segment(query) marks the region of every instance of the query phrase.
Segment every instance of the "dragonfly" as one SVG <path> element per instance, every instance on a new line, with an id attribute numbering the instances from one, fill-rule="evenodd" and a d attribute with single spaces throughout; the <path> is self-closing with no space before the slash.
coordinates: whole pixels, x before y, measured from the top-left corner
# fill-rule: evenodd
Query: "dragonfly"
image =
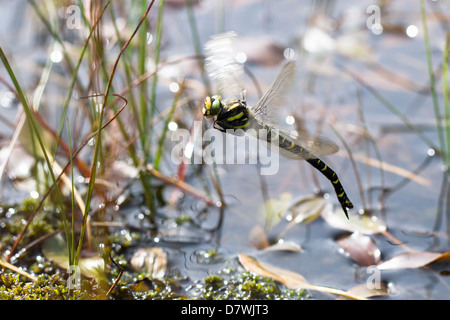
<path id="1" fill-rule="evenodd" d="M 278 108 L 284 104 L 286 94 L 293 84 L 296 67 L 295 61 L 289 60 L 282 68 L 268 89 L 254 106 L 249 106 L 246 101 L 245 90 L 242 84 L 244 70 L 243 65 L 235 59 L 236 53 L 232 47 L 233 41 L 237 35 L 233 32 L 213 36 L 205 45 L 207 57 L 205 63 L 205 68 L 209 75 L 217 84 L 220 95 L 206 96 L 202 111 L 203 116 L 207 119 L 212 118 L 214 122 L 213 127 L 223 132 L 235 134 L 251 132 L 256 133 L 256 137 L 265 143 L 267 147 L 285 157 L 297 160 L 305 160 L 322 174 L 331 182 L 343 211 L 348 219 L 348 209 L 352 209 L 354 206 L 347 195 L 335 171 L 319 158 L 337 152 L 339 148 L 333 141 L 321 136 L 310 137 L 306 132 L 300 132 L 283 128 L 277 124 L 278 120 Z M 223 94 L 228 99 L 222 99 Z"/>

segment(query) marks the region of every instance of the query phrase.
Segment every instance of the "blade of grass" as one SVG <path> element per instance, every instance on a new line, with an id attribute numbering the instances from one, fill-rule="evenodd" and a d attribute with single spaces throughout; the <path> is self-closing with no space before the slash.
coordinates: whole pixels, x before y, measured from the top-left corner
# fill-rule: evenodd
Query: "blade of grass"
<path id="1" fill-rule="evenodd" d="M 153 119 L 156 112 L 156 89 L 158 78 L 158 74 L 156 71 L 153 75 L 153 80 L 151 89 L 150 104 L 150 110 L 147 115 L 147 110 L 145 105 L 141 105 L 141 111 L 142 127 L 145 128 L 147 124 L 149 119 Z M 162 31 L 162 26 L 164 10 L 165 2 L 164 0 L 160 0 L 158 5 L 158 15 L 156 27 L 156 40 L 154 56 L 154 64 L 157 69 L 160 57 L 160 50 Z M 144 149 L 145 159 L 147 163 L 151 162 L 150 155 L 150 147 L 152 138 L 152 127 L 148 125 L 148 136 L 145 136 L 145 144 Z"/>
<path id="2" fill-rule="evenodd" d="M 70 127 L 69 119 L 67 119 L 68 147 L 69 145 L 69 155 L 71 184 L 71 229 L 72 235 L 71 233 L 71 238 L 66 240 L 70 245 L 71 249 L 69 252 L 69 265 L 73 265 L 74 259 L 75 258 L 73 254 L 75 251 L 75 223 L 74 219 L 75 213 L 75 204 L 74 181 L 73 162 L 72 141 Z"/>
<path id="3" fill-rule="evenodd" d="M 34 119 L 34 114 L 22 89 L 10 65 L 8 60 L 1 47 L 0 48 L 0 57 L 12 81 L 17 92 L 28 121 L 33 130 L 32 132 L 38 141 L 40 147 L 49 171 L 55 191 L 56 191 L 58 203 L 66 237 L 68 237 L 68 233 L 67 224 L 62 196 L 58 187 L 57 186 L 57 182 L 53 171 L 53 167 L 52 162 L 49 157 L 52 156 L 48 152 L 45 147 L 37 126 Z M 70 249 L 68 246 L 68 252 Z"/>
<path id="4" fill-rule="evenodd" d="M 148 26 L 149 24 L 147 20 L 144 20 L 139 32 L 138 37 L 138 71 L 140 75 L 145 74 L 146 70 L 147 49 L 149 32 L 148 34 Z M 147 82 L 145 79 L 140 86 L 139 95 L 141 110 L 143 114 L 147 115 L 148 112 L 147 107 L 148 96 L 147 91 Z M 159 49 L 161 34 L 161 30 L 159 30 L 163 27 L 158 25 L 160 24 L 162 25 L 162 11 L 158 12 L 157 31 L 157 36 L 158 40 L 155 59 L 155 66 L 157 66 L 159 61 Z M 148 123 L 147 121 L 148 119 L 144 117 L 138 127 L 145 129 Z M 144 133 L 141 138 L 143 150 L 146 150 L 146 137 Z M 141 0 L 141 9 L 144 13 L 147 5 L 147 0 Z M 160 10 L 163 10 L 164 4 L 159 1 Z M 157 78 L 154 78 L 154 82 L 157 83 Z M 156 98 L 152 94 L 152 99 Z"/>
<path id="5" fill-rule="evenodd" d="M 86 200 L 85 203 L 86 207 L 85 212 L 83 219 L 83 225 L 86 224 L 93 193 L 94 186 L 96 173 L 98 166 L 98 160 L 101 143 L 101 135 L 103 116 L 109 94 L 118 64 L 122 55 L 127 48 L 139 29 L 143 22 L 146 18 L 155 1 L 156 0 L 152 0 L 143 16 L 139 22 L 136 28 L 133 33 L 129 38 L 122 48 L 117 57 L 113 66 L 108 82 L 106 86 L 102 105 L 101 106 L 99 118 L 99 123 L 98 127 L 96 131 L 96 135 L 97 139 L 95 141 L 94 152 L 91 169 L 91 174 L 87 190 Z M 81 249 L 84 238 L 84 228 L 82 228 L 80 233 L 80 237 L 76 255 L 75 262 L 78 262 L 80 257 Z"/>
<path id="6" fill-rule="evenodd" d="M 67 51 L 64 43 L 57 32 L 55 31 L 47 17 L 48 17 L 48 14 L 45 14 L 39 7 L 35 2 L 34 0 L 28 0 L 28 3 L 29 2 L 40 19 L 52 36 L 53 41 L 54 40 L 61 45 L 63 57 L 67 67 L 70 74 L 72 74 L 74 69 L 72 60 L 71 60 L 70 56 Z M 77 85 L 83 92 L 83 87 L 81 83 L 80 83 L 77 78 Z"/>
<path id="7" fill-rule="evenodd" d="M 59 140 L 60 140 L 64 124 L 64 120 L 66 117 L 67 112 L 74 88 L 76 82 L 78 78 L 78 72 L 82 62 L 85 53 L 94 30 L 99 22 L 110 2 L 108 2 L 104 7 L 90 29 L 90 31 L 85 41 L 81 51 L 76 65 L 73 71 L 71 81 L 69 85 L 66 98 L 63 105 L 61 118 L 58 130 L 57 141 L 56 146 L 60 145 L 59 144 Z M 53 153 L 56 155 L 57 147 L 56 148 Z"/>
<path id="8" fill-rule="evenodd" d="M 164 146 L 164 142 L 166 138 L 166 134 L 168 129 L 168 125 L 172 118 L 173 114 L 178 102 L 183 90 L 183 85 L 181 84 L 178 91 L 175 95 L 173 102 L 168 115 L 164 124 L 162 132 L 160 138 L 156 156 L 154 162 L 154 168 L 155 170 L 159 170 L 160 160 L 161 162 L 162 151 Z"/>
<path id="9" fill-rule="evenodd" d="M 192 0 L 187 0 L 187 10 L 190 28 L 193 39 L 194 49 L 197 56 L 202 56 L 202 49 L 196 21 L 193 7 Z M 199 65 L 199 68 L 201 72 L 203 83 L 205 84 L 208 95 L 211 95 L 211 90 L 209 80 L 210 79 L 206 76 L 205 69 L 203 66 L 204 61 L 199 59 L 198 61 Z"/>
<path id="10" fill-rule="evenodd" d="M 446 147 L 445 162 L 445 166 L 448 168 L 450 165 L 450 109 L 449 105 L 448 72 L 448 60 L 449 42 L 450 34 L 448 31 L 446 34 L 444 47 L 443 58 L 443 96 L 444 110 L 445 132 Z"/>
<path id="11" fill-rule="evenodd" d="M 426 57 L 429 75 L 430 86 L 433 103 L 434 110 L 436 121 L 436 126 L 438 133 L 439 140 L 441 152 L 443 153 L 443 159 L 445 159 L 448 152 L 444 139 L 441 118 L 437 94 L 435 76 L 433 70 L 433 66 L 430 46 L 429 41 L 429 37 L 427 23 L 427 18 L 425 5 L 425 1 L 421 0 L 421 14 L 423 26 L 425 47 L 426 53 Z"/>

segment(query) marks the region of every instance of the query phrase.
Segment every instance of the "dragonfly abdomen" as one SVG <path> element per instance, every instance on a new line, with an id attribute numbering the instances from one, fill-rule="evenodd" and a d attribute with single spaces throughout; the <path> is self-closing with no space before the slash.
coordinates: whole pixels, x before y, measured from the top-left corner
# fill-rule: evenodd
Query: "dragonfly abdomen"
<path id="1" fill-rule="evenodd" d="M 339 201 L 341 205 L 343 210 L 348 218 L 347 208 L 350 209 L 354 207 L 352 203 L 348 197 L 336 173 L 328 166 L 324 162 L 317 158 L 311 158 L 305 160 L 322 173 L 332 184 L 334 188 Z"/>

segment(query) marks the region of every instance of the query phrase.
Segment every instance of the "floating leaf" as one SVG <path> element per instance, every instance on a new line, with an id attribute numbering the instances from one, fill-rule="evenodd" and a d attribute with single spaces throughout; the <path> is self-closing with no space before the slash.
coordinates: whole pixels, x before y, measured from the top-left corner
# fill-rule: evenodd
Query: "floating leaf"
<path id="1" fill-rule="evenodd" d="M 381 259 L 381 252 L 369 236 L 363 235 L 359 233 L 351 233 L 353 234 L 339 238 L 337 242 L 349 255 L 359 266 L 366 266 L 375 265 L 379 263 Z"/>
<path id="2" fill-rule="evenodd" d="M 62 236 L 59 234 L 44 241 L 42 248 L 43 253 L 46 258 L 52 261 L 60 267 L 67 270 L 69 266 L 69 262 L 66 243 Z M 81 257 L 78 265 L 80 269 L 81 274 L 89 278 L 104 279 L 104 259 L 95 254 L 88 257 Z"/>
<path id="3" fill-rule="evenodd" d="M 370 235 L 371 234 L 384 233 L 387 229 L 386 224 L 381 220 L 374 216 L 362 215 L 357 214 L 350 212 L 349 215 L 349 219 L 346 218 L 344 213 L 342 209 L 340 208 L 333 212 L 331 205 L 327 205 L 325 209 L 321 211 L 322 218 L 331 226 L 335 228 L 346 230 L 352 232 L 357 232 Z"/>
<path id="4" fill-rule="evenodd" d="M 281 240 L 276 243 L 272 245 L 265 248 L 263 249 L 266 251 L 284 251 L 297 252 L 301 252 L 303 251 L 300 245 L 294 242 L 290 241 L 283 241 Z"/>
<path id="5" fill-rule="evenodd" d="M 306 196 L 300 199 L 290 206 L 285 216 L 289 223 L 283 230 L 277 238 L 282 238 L 286 232 L 290 229 L 295 225 L 299 223 L 309 223 L 315 220 L 319 216 L 325 205 L 325 199 L 322 197 L 314 195 L 310 196 Z"/>
<path id="6" fill-rule="evenodd" d="M 319 216 L 325 205 L 325 199 L 321 196 L 313 195 L 309 195 L 311 196 L 306 196 L 300 199 L 290 206 L 288 213 L 286 217 L 289 221 L 296 223 L 307 223 L 311 222 Z"/>
<path id="7" fill-rule="evenodd" d="M 145 273 L 151 276 L 151 278 L 160 279 L 164 277 L 167 267 L 167 256 L 165 252 L 161 249 L 156 247 L 150 248 L 142 248 L 136 251 L 131 259 L 130 263 L 135 271 L 141 273 Z"/>
<path id="8" fill-rule="evenodd" d="M 379 287 L 375 286 L 369 286 L 366 284 L 361 285 L 350 289 L 347 292 L 355 295 L 361 297 L 368 298 L 376 296 L 383 296 L 391 294 L 392 288 L 387 284 L 383 282 L 379 283 Z"/>
<path id="9" fill-rule="evenodd" d="M 263 262 L 257 260 L 242 253 L 240 253 L 238 257 L 240 262 L 246 270 L 256 273 L 262 276 L 269 277 L 284 284 L 288 288 L 293 289 L 297 289 L 309 287 L 309 285 L 305 278 L 300 274 L 287 270 L 279 268 Z"/>
<path id="10" fill-rule="evenodd" d="M 292 199 L 292 194 L 288 193 L 282 193 L 279 199 L 270 199 L 266 201 L 260 210 L 261 214 L 265 217 L 266 225 L 269 226 L 269 229 L 279 223 L 279 222 L 286 211 L 289 207 L 291 203 Z"/>
<path id="11" fill-rule="evenodd" d="M 246 270 L 253 272 L 262 276 L 269 277 L 281 283 L 290 289 L 306 289 L 329 293 L 340 295 L 354 299 L 365 299 L 363 298 L 348 292 L 337 289 L 309 284 L 305 278 L 300 274 L 265 263 L 261 262 L 242 253 L 238 255 L 240 262 Z"/>
<path id="12" fill-rule="evenodd" d="M 407 268 L 419 268 L 429 264 L 437 260 L 446 259 L 450 259 L 450 252 L 441 253 L 429 252 L 406 252 L 397 255 L 377 265 L 378 269 L 383 270 L 391 270 Z"/>

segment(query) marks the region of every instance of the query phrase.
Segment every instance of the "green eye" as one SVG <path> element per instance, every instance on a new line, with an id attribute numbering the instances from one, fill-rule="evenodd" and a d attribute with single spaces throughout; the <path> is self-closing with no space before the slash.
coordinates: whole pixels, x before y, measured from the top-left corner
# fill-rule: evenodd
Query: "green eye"
<path id="1" fill-rule="evenodd" d="M 212 115 L 216 115 L 219 114 L 222 108 L 222 102 L 220 101 L 220 97 L 212 97 L 214 100 L 211 107 L 211 113 Z"/>
<path id="2" fill-rule="evenodd" d="M 212 105 L 211 112 L 214 115 L 219 114 L 221 107 L 221 101 L 217 99 L 215 100 L 214 101 Z"/>

